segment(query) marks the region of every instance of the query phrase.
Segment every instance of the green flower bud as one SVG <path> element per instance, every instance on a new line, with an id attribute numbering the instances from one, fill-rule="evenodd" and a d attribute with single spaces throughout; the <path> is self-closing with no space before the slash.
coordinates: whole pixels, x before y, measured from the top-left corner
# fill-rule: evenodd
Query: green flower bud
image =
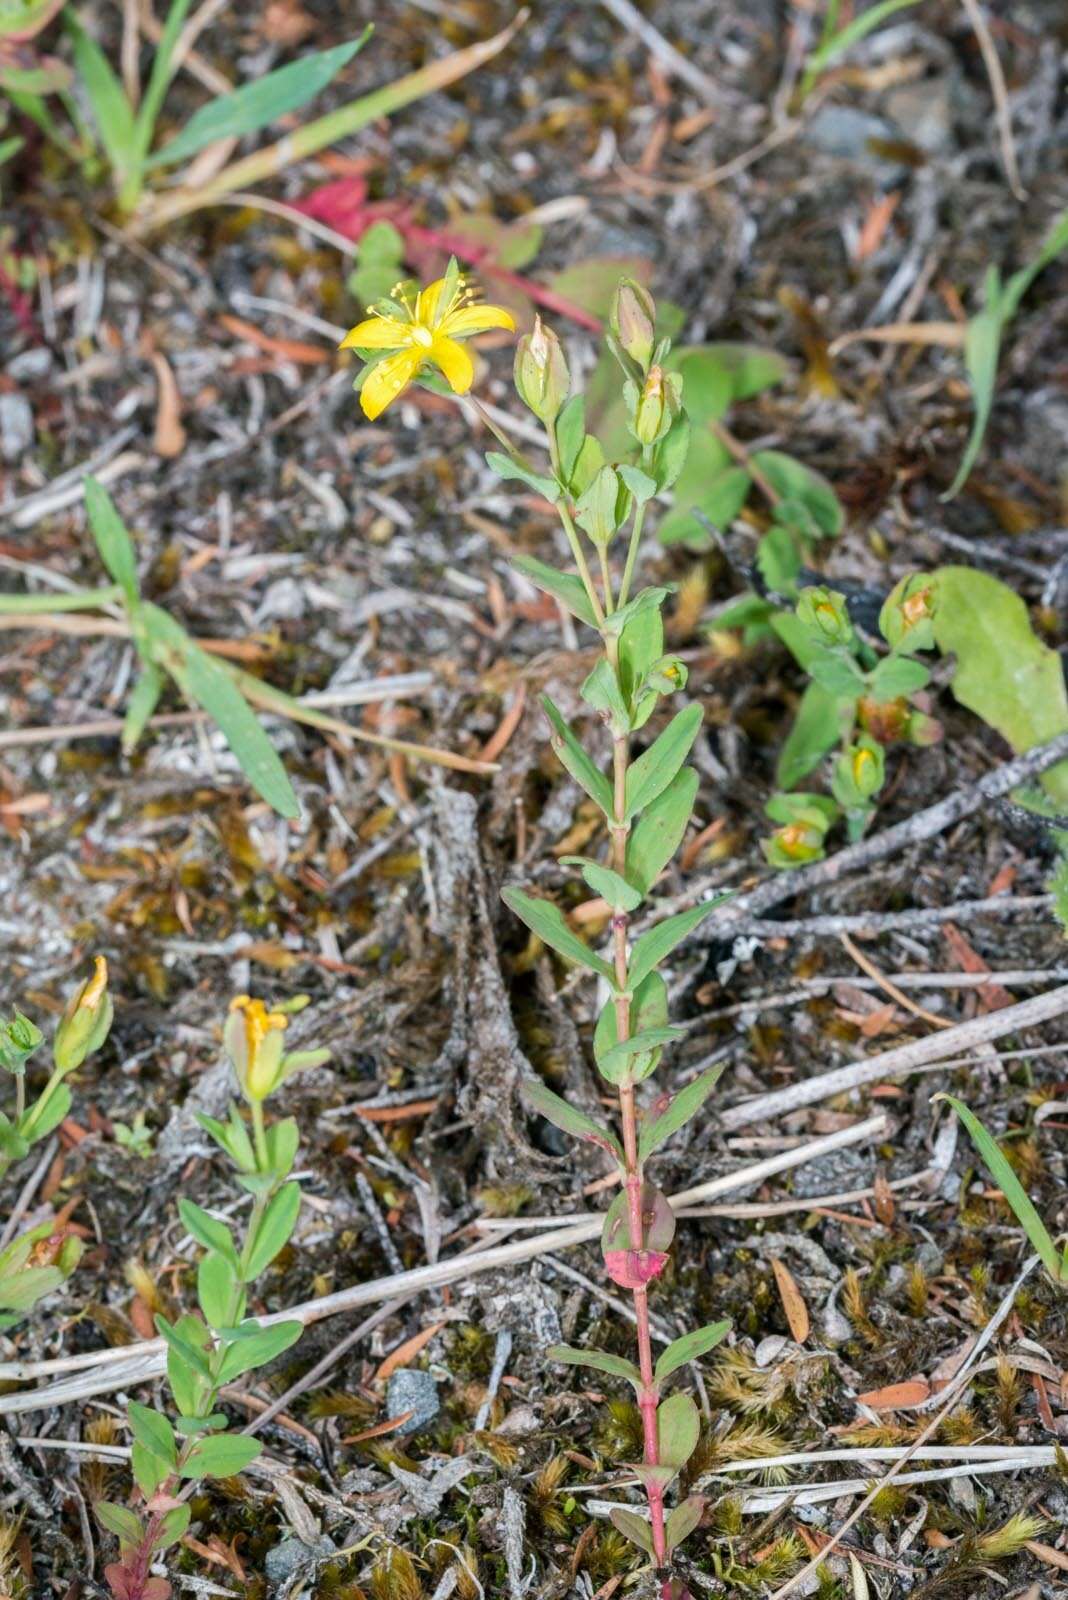
<path id="1" fill-rule="evenodd" d="M 847 611 L 844 596 L 824 586 L 804 588 L 801 592 L 796 609 L 797 618 L 824 643 L 831 645 L 849 645 L 854 637 L 854 630 Z"/>
<path id="2" fill-rule="evenodd" d="M 684 688 L 688 677 L 688 669 L 678 656 L 668 655 L 655 662 L 645 675 L 641 686 L 643 690 L 654 690 L 658 693 L 664 695 L 676 692 Z"/>
<path id="3" fill-rule="evenodd" d="M 16 1075 L 24 1072 L 26 1059 L 39 1047 L 43 1039 L 41 1031 L 27 1018 L 16 1011 L 14 1019 L 8 1022 L 0 1021 L 0 1067 Z"/>
<path id="4" fill-rule="evenodd" d="M 94 973 L 70 999 L 57 1029 L 53 1046 L 53 1055 L 56 1068 L 64 1074 L 78 1068 L 88 1055 L 99 1049 L 108 1034 L 113 1017 L 113 1005 L 107 990 L 108 973 L 105 958 L 97 955 L 94 965 Z"/>
<path id="5" fill-rule="evenodd" d="M 881 788 L 885 780 L 885 757 L 882 746 L 871 737 L 865 736 L 844 751 L 836 763 L 831 787 L 837 801 L 846 809 L 856 809 L 865 805 Z"/>
<path id="6" fill-rule="evenodd" d="M 262 1000 L 243 995 L 232 1000 L 223 1036 L 225 1049 L 230 1058 L 241 1091 L 248 1103 L 261 1102 L 274 1092 L 293 1072 L 323 1064 L 330 1056 L 330 1050 L 320 1049 L 285 1053 L 283 1047 L 283 1036 L 288 1023 L 288 1016 L 303 1009 L 309 1002 L 309 996 L 298 996 L 269 1010 Z"/>
<path id="7" fill-rule="evenodd" d="M 776 829 L 769 839 L 760 840 L 762 850 L 770 866 L 779 869 L 786 869 L 821 859 L 824 854 L 824 830 L 798 821 Z"/>
<path id="8" fill-rule="evenodd" d="M 884 637 L 893 649 L 903 649 L 909 652 L 934 649 L 935 644 L 933 626 L 935 603 L 934 586 L 931 578 L 921 573 L 913 573 L 905 577 L 897 584 L 884 604 L 880 613 L 879 625 Z"/>
<path id="9" fill-rule="evenodd" d="M 652 445 L 666 436 L 680 412 L 681 380 L 677 374 L 665 374 L 660 366 L 654 365 L 649 371 L 642 389 L 637 398 L 631 426 L 636 438 L 644 445 Z"/>
<path id="10" fill-rule="evenodd" d="M 632 279 L 623 278 L 618 285 L 613 299 L 609 317 L 609 325 L 621 348 L 643 371 L 647 369 L 652 358 L 655 338 L 655 305 L 652 297 L 644 287 Z"/>
<path id="11" fill-rule="evenodd" d="M 552 330 L 545 327 L 540 318 L 536 317 L 533 332 L 521 338 L 517 346 L 514 370 L 514 381 L 517 392 L 527 407 L 547 425 L 553 422 L 567 399 L 570 388 L 570 378 L 560 341 Z"/>

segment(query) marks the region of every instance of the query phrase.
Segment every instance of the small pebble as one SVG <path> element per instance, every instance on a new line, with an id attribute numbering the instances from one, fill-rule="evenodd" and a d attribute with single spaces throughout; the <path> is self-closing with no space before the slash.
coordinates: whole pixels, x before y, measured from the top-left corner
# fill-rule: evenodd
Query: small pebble
<path id="1" fill-rule="evenodd" d="M 23 395 L 16 393 L 0 394 L 0 452 L 6 462 L 17 463 L 32 447 L 34 440 L 34 424 L 33 413 L 29 403 Z"/>
<path id="2" fill-rule="evenodd" d="M 334 1553 L 337 1547 L 330 1536 L 323 1534 L 313 1546 L 296 1537 L 286 1538 L 267 1552 L 264 1564 L 264 1574 L 271 1584 L 280 1585 L 287 1581 L 302 1564 Z"/>
<path id="3" fill-rule="evenodd" d="M 386 1403 L 388 1415 L 393 1418 L 409 1411 L 414 1414 L 395 1431 L 400 1436 L 411 1435 L 423 1429 L 436 1418 L 440 1410 L 437 1383 L 431 1374 L 421 1370 L 400 1368 L 392 1374 L 387 1384 Z"/>

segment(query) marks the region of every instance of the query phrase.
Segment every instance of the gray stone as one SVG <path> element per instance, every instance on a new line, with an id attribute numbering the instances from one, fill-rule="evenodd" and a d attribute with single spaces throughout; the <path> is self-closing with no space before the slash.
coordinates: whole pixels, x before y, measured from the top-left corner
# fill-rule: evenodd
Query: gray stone
<path id="1" fill-rule="evenodd" d="M 414 1413 L 404 1424 L 394 1431 L 401 1436 L 413 1434 L 425 1428 L 437 1417 L 440 1407 L 436 1380 L 430 1373 L 422 1370 L 401 1368 L 392 1374 L 387 1385 L 386 1402 L 388 1416 L 395 1417 L 409 1411 Z"/>
<path id="2" fill-rule="evenodd" d="M 334 1553 L 338 1547 L 329 1535 L 323 1534 L 313 1546 L 296 1537 L 286 1538 L 267 1552 L 264 1564 L 264 1574 L 271 1584 L 278 1586 L 288 1581 L 301 1566 Z"/>
<path id="3" fill-rule="evenodd" d="M 872 141 L 883 144 L 900 142 L 901 134 L 893 123 L 850 106 L 827 103 L 813 115 L 804 133 L 805 142 L 834 157 L 850 161 L 876 174 L 883 183 L 893 182 L 907 171 L 904 165 L 870 148 Z"/>
<path id="4" fill-rule="evenodd" d="M 32 447 L 34 439 L 34 419 L 30 404 L 23 395 L 16 393 L 0 394 L 0 452 L 6 462 L 17 463 Z"/>
<path id="5" fill-rule="evenodd" d="M 30 381 L 47 376 L 53 365 L 53 354 L 46 346 L 37 346 L 22 352 L 11 359 L 6 366 L 7 375 L 17 382 Z"/>

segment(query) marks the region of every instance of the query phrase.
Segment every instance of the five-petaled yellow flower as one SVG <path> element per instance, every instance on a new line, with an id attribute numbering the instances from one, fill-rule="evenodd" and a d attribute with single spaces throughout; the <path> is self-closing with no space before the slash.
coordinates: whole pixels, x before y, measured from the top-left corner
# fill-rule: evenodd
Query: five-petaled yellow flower
<path id="1" fill-rule="evenodd" d="M 413 300 L 405 286 L 397 285 L 387 311 L 376 311 L 349 331 L 339 347 L 392 352 L 368 368 L 360 390 L 361 407 L 368 418 L 373 420 L 398 397 L 426 364 L 437 366 L 454 392 L 463 395 L 471 388 L 474 372 L 472 359 L 459 340 L 496 328 L 513 330 L 516 322 L 508 311 L 500 307 L 475 302 L 473 291 L 452 264 L 447 275 L 419 291 Z"/>

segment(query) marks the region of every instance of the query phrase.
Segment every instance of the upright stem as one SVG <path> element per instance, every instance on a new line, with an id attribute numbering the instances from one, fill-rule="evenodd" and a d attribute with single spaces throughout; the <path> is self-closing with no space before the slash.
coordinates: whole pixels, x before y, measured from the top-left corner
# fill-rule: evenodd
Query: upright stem
<path id="1" fill-rule="evenodd" d="M 654 1375 L 647 1288 L 633 1288 L 641 1386 L 638 1401 L 642 1419 L 644 1463 L 652 1468 L 660 1465 L 657 1413 L 659 1395 Z M 618 1087 L 631 1246 L 636 1252 L 644 1249 L 644 1226 L 642 1210 L 642 1168 L 638 1148 L 637 1115 L 633 1083 L 625 1079 Z M 626 819 L 626 781 L 629 762 L 629 736 L 625 733 L 613 735 L 613 818 L 610 825 L 613 869 L 621 876 L 625 876 L 626 848 L 631 824 Z M 631 1036 L 631 995 L 627 992 L 628 940 L 628 913 L 617 907 L 612 918 L 613 961 L 618 992 L 615 1004 L 617 1043 Z M 656 1567 L 663 1569 L 667 1562 L 663 1486 L 650 1481 L 646 1486 L 650 1509 L 652 1538 Z M 606 637 L 604 642 L 610 664 L 618 674 L 618 644 L 616 638 Z M 625 589 L 620 590 L 620 604 L 625 599 Z"/>

